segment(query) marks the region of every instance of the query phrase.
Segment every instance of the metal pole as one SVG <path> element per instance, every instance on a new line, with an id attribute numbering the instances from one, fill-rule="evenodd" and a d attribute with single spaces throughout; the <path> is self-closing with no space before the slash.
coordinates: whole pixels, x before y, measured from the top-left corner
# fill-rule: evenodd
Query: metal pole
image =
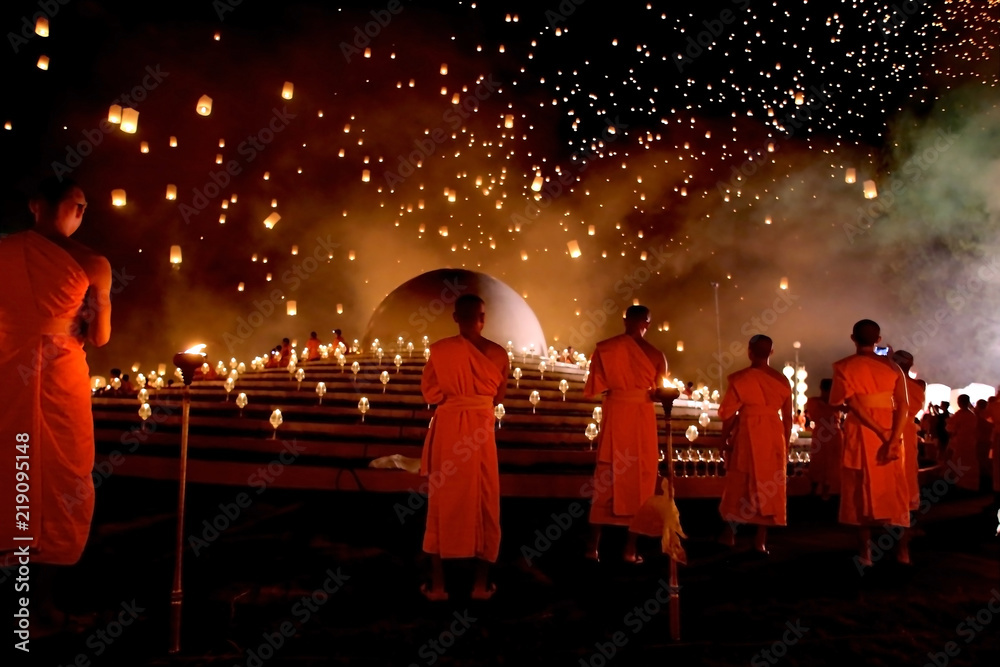
<path id="1" fill-rule="evenodd" d="M 719 297 L 718 292 L 719 286 L 719 282 L 711 282 L 714 292 L 715 307 L 717 331 L 717 360 L 720 366 L 719 377 L 720 387 L 723 393 L 725 389 L 725 377 L 724 370 L 722 366 L 721 327 L 719 304 Z"/>
<path id="2" fill-rule="evenodd" d="M 184 529 L 186 480 L 188 456 L 188 440 L 190 405 L 190 386 L 185 383 L 183 390 L 179 480 L 177 515 L 178 514 L 175 551 L 175 563 L 171 598 L 170 629 L 171 633 L 169 653 L 178 653 L 181 648 L 181 622 L 183 598 L 182 571 L 184 544 Z"/>

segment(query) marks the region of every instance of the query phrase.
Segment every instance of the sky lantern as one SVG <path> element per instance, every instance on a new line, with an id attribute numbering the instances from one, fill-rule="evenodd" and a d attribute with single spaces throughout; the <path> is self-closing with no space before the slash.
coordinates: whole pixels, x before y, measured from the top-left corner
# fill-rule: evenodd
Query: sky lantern
<path id="1" fill-rule="evenodd" d="M 40 55 L 37 63 L 37 67 L 42 70 L 48 70 L 49 64 L 49 57 L 45 55 Z"/>
<path id="2" fill-rule="evenodd" d="M 522 250 L 521 255 L 522 262 L 523 261 L 527 261 L 528 257 L 528 254 L 526 250 Z"/>
<path id="3" fill-rule="evenodd" d="M 122 110 L 121 123 L 120 127 L 123 132 L 133 134 L 137 131 L 138 118 L 139 114 L 137 110 L 130 108 L 125 108 Z"/>
<path id="4" fill-rule="evenodd" d="M 121 123 L 122 109 L 121 105 L 114 104 L 109 107 L 108 121 L 113 124 L 117 124 Z"/>
<path id="5" fill-rule="evenodd" d="M 267 181 L 268 180 L 270 175 L 268 171 L 265 171 L 263 175 L 263 180 Z"/>
<path id="6" fill-rule="evenodd" d="M 336 310 L 337 314 L 343 314 L 344 310 L 344 307 L 342 303 L 338 303 L 337 305 L 336 303 Z"/>
<path id="7" fill-rule="evenodd" d="M 178 145 L 178 141 L 176 137 L 177 136 L 170 136 L 169 141 L 169 146 L 172 147 L 177 147 Z"/>
<path id="8" fill-rule="evenodd" d="M 166 187 L 166 200 L 176 200 L 177 194 L 177 190 L 176 185 L 172 184 L 168 184 Z"/>
<path id="9" fill-rule="evenodd" d="M 447 237 L 448 235 L 448 227 L 446 226 L 441 226 L 439 229 L 439 234 L 443 237 Z"/>
<path id="10" fill-rule="evenodd" d="M 804 94 L 798 91 L 795 95 L 794 99 L 795 105 L 800 106 L 804 104 Z"/>
<path id="11" fill-rule="evenodd" d="M 4 125 L 4 129 L 10 131 L 8 130 L 12 130 L 12 125 L 10 121 L 6 121 Z"/>
<path id="12" fill-rule="evenodd" d="M 369 46 L 368 48 L 366 48 L 364 52 L 363 57 L 367 59 L 370 59 L 372 54 L 371 49 Z"/>
<path id="13" fill-rule="evenodd" d="M 221 39 L 221 32 L 217 31 L 214 34 L 213 39 L 214 37 L 214 41 L 220 41 Z"/>
<path id="14" fill-rule="evenodd" d="M 541 174 L 536 174 L 531 185 L 531 190 L 535 192 L 539 192 L 542 188 L 544 180 Z"/>
<path id="15" fill-rule="evenodd" d="M 684 351 L 684 345 L 683 341 L 679 340 L 680 341 L 677 341 L 676 349 L 679 353 Z"/>
<path id="16" fill-rule="evenodd" d="M 273 229 L 273 228 L 281 218 L 281 217 L 277 212 L 273 212 L 264 220 L 264 224 L 267 229 Z"/>
<path id="17" fill-rule="evenodd" d="M 226 220 L 226 215 L 224 214 L 220 214 L 219 219 L 219 223 L 221 224 L 225 224 Z"/>
<path id="18" fill-rule="evenodd" d="M 856 183 L 856 168 L 847 168 L 845 172 L 845 183 L 852 184 Z"/>
<path id="19" fill-rule="evenodd" d="M 271 274 L 270 272 L 266 274 L 266 280 L 267 282 L 271 282 L 272 280 L 272 272 Z"/>
<path id="20" fill-rule="evenodd" d="M 210 115 L 212 110 L 212 98 L 206 95 L 202 95 L 199 99 L 196 106 L 196 110 L 199 115 L 206 116 Z"/>
<path id="21" fill-rule="evenodd" d="M 661 326 L 661 330 L 665 332 L 669 331 L 669 321 L 663 321 L 662 325 Z"/>
<path id="22" fill-rule="evenodd" d="M 49 22 L 47 18 L 42 16 L 36 20 L 35 29 L 35 34 L 42 37 L 49 37 Z"/>
<path id="23" fill-rule="evenodd" d="M 351 261 L 355 260 L 356 256 L 355 251 L 351 249 L 348 253 L 348 259 Z"/>
<path id="24" fill-rule="evenodd" d="M 867 199 L 873 199 L 878 197 L 877 189 L 875 181 L 871 180 L 866 180 L 864 183 L 864 197 Z"/>
<path id="25" fill-rule="evenodd" d="M 297 245 L 292 245 L 291 248 L 291 254 L 294 255 L 298 255 L 298 250 L 299 250 Z"/>
<path id="26" fill-rule="evenodd" d="M 596 232 L 596 226 L 594 225 L 589 225 L 588 228 L 588 235 L 590 236 L 594 236 Z"/>
<path id="27" fill-rule="evenodd" d="M 216 161 L 215 159 L 216 164 L 222 164 L 223 160 L 223 155 L 220 153 L 216 155 Z"/>
<path id="28" fill-rule="evenodd" d="M 365 168 L 362 172 L 362 182 L 366 182 L 364 183 L 370 182 L 370 170 L 366 169 Z"/>
<path id="29" fill-rule="evenodd" d="M 149 151 L 149 146 L 148 142 L 144 141 L 143 140 L 140 144 L 140 152 L 146 155 Z"/>
<path id="30" fill-rule="evenodd" d="M 118 207 L 125 206 L 126 202 L 126 193 L 124 189 L 112 189 L 112 205 Z"/>
<path id="31" fill-rule="evenodd" d="M 578 243 L 576 240 L 572 240 L 567 243 L 569 253 L 572 258 L 579 258 L 581 255 L 581 251 Z"/>
<path id="32" fill-rule="evenodd" d="M 506 114 L 504 118 L 504 128 L 510 129 L 514 127 L 514 114 Z"/>
<path id="33" fill-rule="evenodd" d="M 440 74 L 443 75 L 447 75 L 448 71 L 448 65 L 445 63 L 443 63 L 440 68 Z"/>
<path id="34" fill-rule="evenodd" d="M 238 284 L 238 288 L 237 288 L 239 292 L 243 292 L 245 288 L 245 284 L 244 282 L 241 282 Z"/>
<path id="35" fill-rule="evenodd" d="M 287 315 L 292 316 L 296 316 L 297 312 L 297 302 L 294 300 L 289 300 L 286 305 L 286 311 Z"/>
<path id="36" fill-rule="evenodd" d="M 182 263 L 182 253 L 180 245 L 172 245 L 170 248 L 170 263 L 176 267 Z"/>
<path id="37" fill-rule="evenodd" d="M 781 290 L 787 290 L 788 288 L 788 278 L 786 277 L 782 277 L 780 281 L 779 286 Z"/>
<path id="38" fill-rule="evenodd" d="M 292 99 L 294 90 L 294 86 L 292 82 L 286 81 L 283 86 L 281 94 L 281 97 L 287 100 Z"/>

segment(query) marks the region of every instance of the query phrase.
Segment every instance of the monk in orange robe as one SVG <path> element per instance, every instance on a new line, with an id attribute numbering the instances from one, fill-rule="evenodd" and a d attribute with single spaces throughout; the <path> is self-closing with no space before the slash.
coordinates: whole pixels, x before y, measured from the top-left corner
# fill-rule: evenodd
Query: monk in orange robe
<path id="1" fill-rule="evenodd" d="M 909 507 L 911 511 L 918 509 L 920 504 L 918 437 L 919 426 L 915 420 L 918 413 L 923 410 L 926 402 L 924 385 L 909 376 L 914 360 L 912 354 L 905 350 L 898 350 L 893 353 L 892 360 L 900 367 L 906 379 L 906 386 L 908 402 L 906 425 L 903 432 L 904 455 L 909 496 Z"/>
<path id="2" fill-rule="evenodd" d="M 16 518 L 25 524 L 15 524 L 13 511 L 0 530 L 0 560 L 4 566 L 27 564 L 72 565 L 80 559 L 88 538 L 94 506 L 94 488 L 91 475 L 95 453 L 89 370 L 83 346 L 86 340 L 99 347 L 109 342 L 111 270 L 108 260 L 69 238 L 79 228 L 87 203 L 83 191 L 69 180 L 44 180 L 30 204 L 36 223 L 33 229 L 12 234 L 0 241 L 0 263 L 6 283 L 0 293 L 0 393 L 0 430 L 10 441 L 0 466 L 0 486 L 8 503 L 28 506 Z M 64 615 L 55 608 L 50 595 L 54 568 L 40 567 L 33 571 L 31 593 L 40 604 L 31 620 L 33 632 L 43 633 L 60 625 Z M 15 496 L 15 489 L 27 487 L 26 498 Z"/>
<path id="3" fill-rule="evenodd" d="M 304 351 L 303 360 L 312 361 L 318 360 L 320 356 L 319 348 L 321 343 L 316 332 L 312 331 L 310 337 L 304 347 Z"/>
<path id="4" fill-rule="evenodd" d="M 592 528 L 586 556 L 598 561 L 602 525 L 629 526 L 645 501 L 655 494 L 659 459 L 656 416 L 653 403 L 659 396 L 657 391 L 666 377 L 667 365 L 665 355 L 643 339 L 650 325 L 650 310 L 644 306 L 633 305 L 627 309 L 624 320 L 625 333 L 599 342 L 592 357 L 584 394 L 590 400 L 603 394 L 603 420 L 598 442 L 596 471 L 592 483 L 592 498 L 589 518 Z M 625 560 L 632 563 L 642 562 L 636 553 L 636 533 L 629 531 L 624 554 Z"/>
<path id="5" fill-rule="evenodd" d="M 810 397 L 807 401 L 805 408 L 808 419 L 813 422 L 810 457 L 808 470 L 815 492 L 825 500 L 831 495 L 840 493 L 841 467 L 843 448 L 843 435 L 841 425 L 843 410 L 842 406 L 834 406 L 829 403 L 830 390 L 832 386 L 832 378 L 824 378 L 820 384 L 821 395 L 817 397 Z"/>
<path id="6" fill-rule="evenodd" d="M 494 430 L 494 406 L 504 399 L 509 365 L 505 348 L 481 336 L 485 320 L 484 302 L 478 296 L 469 294 L 457 298 L 453 317 L 459 327 L 459 335 L 435 342 L 430 348 L 431 354 L 422 374 L 421 390 L 426 403 L 437 405 L 424 445 L 421 461 L 421 474 L 429 477 L 428 510 L 422 550 L 432 555 L 432 582 L 420 590 L 431 600 L 447 600 L 442 558 L 479 558 L 472 599 L 489 599 L 496 588 L 488 583 L 488 564 L 497 561 L 500 541 L 500 496 L 497 451 Z"/>
<path id="7" fill-rule="evenodd" d="M 766 535 L 768 526 L 786 525 L 786 473 L 788 457 L 787 451 L 793 420 L 790 383 L 786 377 L 769 366 L 769 359 L 773 351 L 773 343 L 769 337 L 758 334 L 750 339 L 748 347 L 749 367 L 728 376 L 728 387 L 718 410 L 718 416 L 723 422 L 723 440 L 728 446 L 725 486 L 720 504 L 720 513 L 728 525 L 722 541 L 734 544 L 736 525 L 743 523 L 752 523 L 758 526 L 755 544 L 757 551 L 767 554 Z"/>
<path id="8" fill-rule="evenodd" d="M 857 563 L 863 567 L 871 567 L 871 526 L 890 525 L 901 528 L 896 559 L 909 564 L 908 537 L 910 497 L 906 474 L 903 434 L 908 412 L 905 376 L 901 369 L 888 358 L 875 354 L 874 347 L 881 339 L 880 326 L 872 320 L 861 320 L 855 324 L 851 337 L 856 347 L 856 354 L 835 362 L 830 403 L 847 405 L 848 414 L 844 424 L 844 455 L 839 519 L 841 523 L 859 526 L 860 545 Z"/>
<path id="9" fill-rule="evenodd" d="M 950 436 L 945 459 L 961 465 L 960 469 L 969 468 L 958 478 L 957 486 L 971 491 L 978 491 L 980 483 L 980 467 L 976 447 L 977 418 L 971 407 L 971 400 L 968 394 L 963 394 L 958 397 L 959 410 L 947 420 L 946 428 Z"/>

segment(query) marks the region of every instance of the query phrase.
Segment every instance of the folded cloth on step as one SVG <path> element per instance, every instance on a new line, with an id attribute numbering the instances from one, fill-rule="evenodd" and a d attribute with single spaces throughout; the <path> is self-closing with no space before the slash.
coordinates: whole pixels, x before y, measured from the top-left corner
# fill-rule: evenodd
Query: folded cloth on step
<path id="1" fill-rule="evenodd" d="M 380 457 L 371 461 L 369 465 L 370 468 L 393 469 L 401 469 L 419 475 L 421 459 L 417 458 L 406 457 L 398 454 L 388 456 Z"/>

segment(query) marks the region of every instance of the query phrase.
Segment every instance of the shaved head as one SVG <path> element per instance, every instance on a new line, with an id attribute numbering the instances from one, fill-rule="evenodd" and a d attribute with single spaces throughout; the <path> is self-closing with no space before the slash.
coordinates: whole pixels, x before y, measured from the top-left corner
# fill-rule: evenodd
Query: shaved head
<path id="1" fill-rule="evenodd" d="M 628 307 L 625 314 L 625 321 L 649 322 L 650 318 L 650 312 L 648 307 L 640 305 L 634 305 Z"/>
<path id="2" fill-rule="evenodd" d="M 857 322 L 854 326 L 852 336 L 856 344 L 862 347 L 867 347 L 874 346 L 879 340 L 881 335 L 879 325 L 873 321 L 868 319 L 864 319 Z"/>
<path id="3" fill-rule="evenodd" d="M 762 334 L 758 334 L 750 338 L 748 349 L 751 358 L 756 359 L 765 360 L 769 358 L 773 350 L 773 342 L 771 338 Z"/>
<path id="4" fill-rule="evenodd" d="M 470 294 L 459 296 L 455 303 L 454 320 L 459 323 L 468 322 L 478 319 L 480 312 L 480 307 L 484 306 L 484 302 L 478 295 Z"/>
<path id="5" fill-rule="evenodd" d="M 892 360 L 905 371 L 909 371 L 914 362 L 912 354 L 905 350 L 896 350 L 892 356 Z"/>

